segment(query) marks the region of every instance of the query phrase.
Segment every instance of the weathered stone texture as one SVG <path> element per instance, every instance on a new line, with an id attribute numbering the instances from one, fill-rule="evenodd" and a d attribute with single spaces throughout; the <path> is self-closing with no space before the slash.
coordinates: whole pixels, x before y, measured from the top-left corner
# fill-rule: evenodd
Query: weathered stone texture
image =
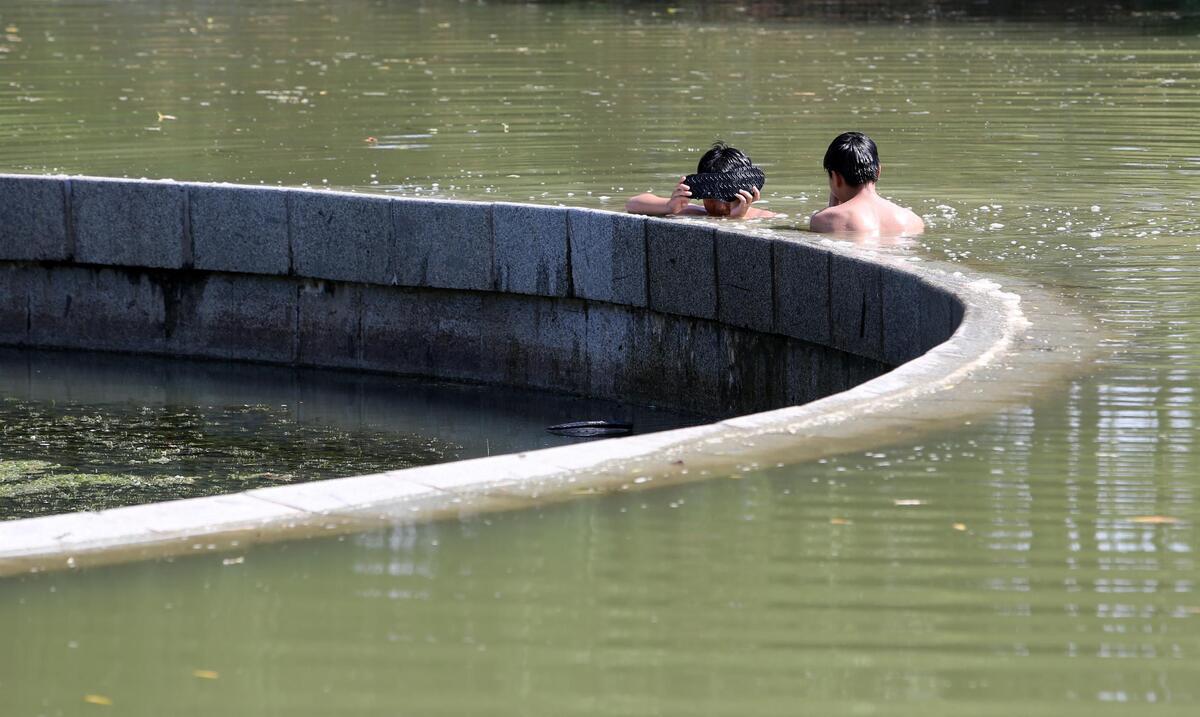
<path id="1" fill-rule="evenodd" d="M 300 283 L 298 298 L 297 346 L 297 361 L 306 365 L 354 368 L 362 364 L 362 335 L 361 316 L 363 287 L 357 285 L 308 280 Z"/>
<path id="2" fill-rule="evenodd" d="M 67 235 L 65 197 L 67 180 L 56 177 L 26 177 L 0 176 L 0 260 L 65 260 L 70 257 L 71 249 Z"/>
<path id="3" fill-rule="evenodd" d="M 579 298 L 642 307 L 647 306 L 645 218 L 585 209 L 570 209 L 569 213 L 570 235 L 570 254 L 574 295 Z"/>
<path id="4" fill-rule="evenodd" d="M 85 179 L 70 179 L 70 212 L 75 241 L 75 259 L 81 263 L 154 268 L 180 268 L 191 262 L 190 245 L 184 231 L 186 193 L 182 185 L 168 182 Z"/>
<path id="5" fill-rule="evenodd" d="M 492 229 L 492 205 L 465 202 L 399 199 L 392 202 L 397 246 L 396 283 L 406 286 L 487 291 L 494 288 Z"/>
<path id="6" fill-rule="evenodd" d="M 386 198 L 305 191 L 289 192 L 293 272 L 301 277 L 329 279 L 390 285 L 394 277 L 393 267 L 394 244 L 392 237 L 391 202 Z"/>
<path id="7" fill-rule="evenodd" d="M 296 290 L 294 281 L 282 278 L 211 274 L 181 280 L 167 289 L 167 313 L 169 344 L 173 352 L 191 355 L 282 362 L 293 362 L 296 324 Z"/>
<path id="8" fill-rule="evenodd" d="M 473 379 L 479 375 L 482 354 L 480 320 L 483 295 L 436 291 L 417 291 L 380 287 L 364 287 L 362 312 L 363 366 L 375 370 L 453 378 Z"/>
<path id="9" fill-rule="evenodd" d="M 59 267 L 38 272 L 30 279 L 29 307 L 30 343 L 37 346 L 143 352 L 162 352 L 165 347 L 165 305 L 162 285 L 148 274 L 132 269 L 114 269 L 94 267 Z"/>
<path id="10" fill-rule="evenodd" d="M 832 347 L 858 355 L 882 360 L 882 307 L 881 268 L 876 264 L 860 259 L 834 254 L 830 266 L 832 333 Z"/>
<path id="11" fill-rule="evenodd" d="M 715 232 L 720 321 L 725 324 L 747 328 L 763 332 L 771 332 L 774 327 L 774 310 L 772 252 L 770 240 L 763 237 L 720 231 Z"/>
<path id="12" fill-rule="evenodd" d="M 775 303 L 775 333 L 818 344 L 829 345 L 831 341 L 830 312 L 830 252 L 795 241 L 775 240 L 773 248 Z"/>
<path id="13" fill-rule="evenodd" d="M 568 261 L 567 209 L 499 203 L 493 205 L 493 229 L 495 260 L 496 291 L 546 296 L 568 296 L 570 287 L 570 269 Z"/>
<path id="14" fill-rule="evenodd" d="M 199 269 L 258 274 L 287 274 L 290 269 L 290 253 L 288 231 L 287 194 L 285 190 L 214 185 L 188 185 L 194 266 Z"/>
<path id="15" fill-rule="evenodd" d="M 718 308 L 714 238 L 714 229 L 694 223 L 651 219 L 647 224 L 648 273 L 650 308 L 657 311 L 700 318 L 716 319 Z"/>

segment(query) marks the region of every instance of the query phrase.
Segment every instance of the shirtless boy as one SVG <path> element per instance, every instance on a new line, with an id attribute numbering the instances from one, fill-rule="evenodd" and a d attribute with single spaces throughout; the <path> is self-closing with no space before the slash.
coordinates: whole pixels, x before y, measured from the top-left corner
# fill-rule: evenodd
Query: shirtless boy
<path id="1" fill-rule="evenodd" d="M 846 132 L 835 138 L 826 152 L 823 163 L 829 177 L 830 194 L 828 207 L 814 214 L 810 221 L 810 230 L 824 233 L 841 232 L 883 236 L 914 235 L 924 231 L 923 220 L 913 212 L 882 197 L 875 191 L 880 172 L 880 163 L 875 143 L 861 132 Z"/>
<path id="2" fill-rule="evenodd" d="M 710 198 L 703 199 L 703 206 L 691 204 L 691 189 L 682 178 L 668 199 L 649 193 L 643 193 L 630 198 L 626 204 L 626 211 L 630 213 L 656 216 L 679 215 L 725 217 L 736 219 L 770 218 L 776 216 L 773 212 L 752 207 L 752 203 L 761 200 L 760 187 L 739 190 L 732 201 Z M 698 164 L 698 173 L 718 174 L 753 168 L 749 157 L 739 150 L 718 140 L 709 151 L 702 156 Z"/>

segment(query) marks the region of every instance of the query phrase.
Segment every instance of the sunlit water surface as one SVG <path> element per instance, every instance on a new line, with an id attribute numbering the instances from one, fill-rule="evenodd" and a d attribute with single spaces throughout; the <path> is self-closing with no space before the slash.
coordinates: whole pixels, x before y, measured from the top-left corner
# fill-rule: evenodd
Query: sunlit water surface
<path id="1" fill-rule="evenodd" d="M 826 194 L 819 160 L 830 138 L 848 127 L 868 131 L 882 146 L 884 192 L 925 214 L 931 231 L 904 252 L 1042 285 L 1092 322 L 1102 351 L 1057 391 L 1032 394 L 1014 377 L 1012 406 L 914 444 L 658 491 L 598 498 L 538 510 L 180 560 L 0 581 L 0 712 L 6 715 L 128 714 L 383 715 L 629 715 L 766 714 L 996 715 L 1195 714 L 1200 698 L 1200 589 L 1196 584 L 1196 393 L 1200 385 L 1200 24 L 1141 17 L 1100 25 L 985 20 L 879 23 L 762 16 L 759 4 L 703 15 L 665 5 L 358 3 L 3 3 L 0 13 L 0 169 L 331 186 L 404 195 L 495 199 L 616 208 L 636 190 L 666 191 L 716 136 L 742 147 L 767 170 L 766 206 L 789 215 L 773 225 L 801 229 Z"/>

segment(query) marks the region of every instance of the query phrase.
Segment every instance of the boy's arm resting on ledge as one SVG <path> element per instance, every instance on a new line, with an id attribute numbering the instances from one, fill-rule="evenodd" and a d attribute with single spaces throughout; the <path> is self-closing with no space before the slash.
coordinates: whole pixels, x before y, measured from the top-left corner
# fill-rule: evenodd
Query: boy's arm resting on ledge
<path id="1" fill-rule="evenodd" d="M 689 204 L 691 194 L 690 189 L 681 179 L 668 199 L 651 193 L 644 193 L 631 197 L 626 203 L 625 207 L 627 212 L 635 214 L 654 216 L 664 216 L 680 214 L 705 214 L 703 208 Z"/>

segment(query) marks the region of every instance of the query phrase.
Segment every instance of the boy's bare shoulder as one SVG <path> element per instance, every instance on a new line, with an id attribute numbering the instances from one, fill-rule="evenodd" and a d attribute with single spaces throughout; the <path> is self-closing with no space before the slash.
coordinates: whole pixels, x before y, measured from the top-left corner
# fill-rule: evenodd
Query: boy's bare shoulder
<path id="1" fill-rule="evenodd" d="M 844 208 L 840 205 L 825 208 L 814 213 L 810 218 L 810 230 L 817 232 L 826 233 L 844 231 L 848 230 L 848 217 Z"/>

